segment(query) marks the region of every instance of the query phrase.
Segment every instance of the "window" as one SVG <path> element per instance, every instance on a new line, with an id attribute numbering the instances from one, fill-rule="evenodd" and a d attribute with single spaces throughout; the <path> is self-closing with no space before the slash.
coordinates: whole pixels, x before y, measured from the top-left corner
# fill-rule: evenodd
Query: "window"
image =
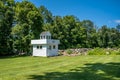
<path id="1" fill-rule="evenodd" d="M 44 38 L 45 40 L 45 35 Z"/>
<path id="2" fill-rule="evenodd" d="M 49 46 L 50 51 L 51 50 L 51 46 Z"/>
<path id="3" fill-rule="evenodd" d="M 42 49 L 42 46 L 40 46 L 40 49 Z"/>
<path id="4" fill-rule="evenodd" d="M 37 49 L 39 49 L 39 46 L 37 46 Z"/>
<path id="5" fill-rule="evenodd" d="M 49 36 L 46 36 L 47 39 L 49 39 Z"/>
<path id="6" fill-rule="evenodd" d="M 57 48 L 55 47 L 57 46 L 53 45 L 53 49 Z"/>
<path id="7" fill-rule="evenodd" d="M 42 40 L 42 35 L 41 38 Z"/>
<path id="8" fill-rule="evenodd" d="M 49 38 L 50 39 L 51 39 L 50 35 Z"/>
<path id="9" fill-rule="evenodd" d="M 42 44 L 41 46 L 37 46 L 37 49 L 42 49 Z"/>

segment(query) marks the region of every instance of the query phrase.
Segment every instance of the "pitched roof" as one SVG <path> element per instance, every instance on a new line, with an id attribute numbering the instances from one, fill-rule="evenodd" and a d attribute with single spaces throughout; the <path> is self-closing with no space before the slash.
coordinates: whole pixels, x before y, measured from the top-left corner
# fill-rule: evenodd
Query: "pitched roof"
<path id="1" fill-rule="evenodd" d="M 48 31 L 44 31 L 46 32 L 42 32 L 40 35 L 42 36 L 43 35 L 50 35 L 51 37 L 51 33 Z"/>

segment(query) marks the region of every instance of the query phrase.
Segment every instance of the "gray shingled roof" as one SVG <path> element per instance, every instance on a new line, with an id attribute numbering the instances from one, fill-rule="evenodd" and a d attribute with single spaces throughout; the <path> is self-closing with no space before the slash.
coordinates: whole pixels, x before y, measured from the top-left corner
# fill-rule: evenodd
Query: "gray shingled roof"
<path id="1" fill-rule="evenodd" d="M 40 36 L 45 35 L 50 35 L 51 37 L 51 33 L 48 31 L 44 31 L 46 32 L 42 32 L 40 35 Z"/>

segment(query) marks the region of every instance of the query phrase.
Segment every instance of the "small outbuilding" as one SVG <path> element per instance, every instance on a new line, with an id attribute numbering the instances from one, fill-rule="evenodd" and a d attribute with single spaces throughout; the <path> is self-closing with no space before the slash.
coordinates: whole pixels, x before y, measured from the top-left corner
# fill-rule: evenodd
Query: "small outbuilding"
<path id="1" fill-rule="evenodd" d="M 35 56 L 41 56 L 45 57 L 50 56 L 57 56 L 58 54 L 58 44 L 60 44 L 60 41 L 59 40 L 51 39 L 51 34 L 48 30 L 47 32 L 42 32 L 40 35 L 40 39 L 36 40 L 31 40 L 31 44 L 33 45 L 33 51 L 32 55 Z"/>

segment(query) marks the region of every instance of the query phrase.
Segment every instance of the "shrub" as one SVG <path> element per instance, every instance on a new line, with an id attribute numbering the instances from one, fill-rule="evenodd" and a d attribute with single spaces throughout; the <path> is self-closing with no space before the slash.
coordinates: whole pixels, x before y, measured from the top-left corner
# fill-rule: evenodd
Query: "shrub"
<path id="1" fill-rule="evenodd" d="M 63 55 L 63 54 L 60 50 L 58 53 L 59 56 Z"/>
<path id="2" fill-rule="evenodd" d="M 88 55 L 105 55 L 106 53 L 105 49 L 101 48 L 96 48 L 88 51 Z"/>
<path id="3" fill-rule="evenodd" d="M 118 50 L 113 50 L 109 51 L 111 52 L 111 55 L 120 55 L 120 49 L 116 49 Z"/>
<path id="4" fill-rule="evenodd" d="M 74 52 L 72 50 L 68 49 L 66 51 L 67 54 L 72 54 Z"/>
<path id="5" fill-rule="evenodd" d="M 109 49 L 99 48 L 95 48 L 93 49 L 89 51 L 88 50 L 88 55 L 120 55 L 120 49 L 113 49 L 107 48 Z"/>

